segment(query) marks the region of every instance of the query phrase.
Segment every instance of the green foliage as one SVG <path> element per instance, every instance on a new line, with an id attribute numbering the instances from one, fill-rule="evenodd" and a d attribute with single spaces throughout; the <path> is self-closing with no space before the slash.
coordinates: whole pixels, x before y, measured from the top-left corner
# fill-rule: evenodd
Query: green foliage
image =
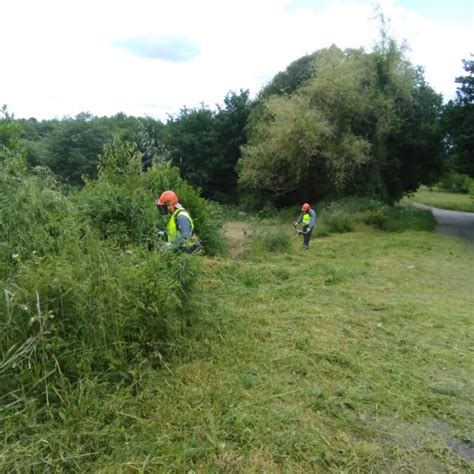
<path id="1" fill-rule="evenodd" d="M 448 158 L 447 159 L 446 167 L 448 171 L 464 174 L 474 177 L 474 71 L 474 60 L 463 60 L 464 69 L 468 75 L 457 77 L 456 81 L 459 85 L 456 94 L 456 98 L 448 103 L 443 114 L 443 123 L 446 136 Z"/>
<path id="2" fill-rule="evenodd" d="M 76 186 L 83 186 L 83 174 L 94 179 L 97 175 L 97 157 L 102 151 L 104 145 L 111 142 L 115 134 L 123 140 L 135 140 L 142 154 L 145 165 L 162 152 L 158 138 L 161 122 L 150 119 L 138 119 L 121 114 L 110 117 L 95 117 L 88 113 L 81 113 L 73 118 L 66 117 L 62 119 L 46 120 L 40 122 L 35 119 L 22 120 L 18 121 L 22 128 L 20 142 L 26 150 L 29 166 L 49 166 L 61 180 Z"/>
<path id="3" fill-rule="evenodd" d="M 316 52 L 310 55 L 306 55 L 294 61 L 287 67 L 285 71 L 279 72 L 262 90 L 259 95 L 259 99 L 267 98 L 273 95 L 283 96 L 290 95 L 298 89 L 314 75 L 316 63 L 315 58 L 320 53 Z"/>
<path id="4" fill-rule="evenodd" d="M 386 218 L 382 228 L 389 232 L 397 232 L 409 230 L 418 231 L 433 231 L 436 226 L 436 220 L 430 211 L 418 209 L 409 205 L 396 205 L 385 210 Z"/>
<path id="5" fill-rule="evenodd" d="M 4 104 L 0 110 L 0 152 L 5 152 L 5 150 L 15 151 L 19 149 L 21 132 L 21 127 L 18 122 L 15 121 L 13 116 L 8 112 L 6 104 L 5 106 Z"/>
<path id="6" fill-rule="evenodd" d="M 97 157 L 101 151 L 103 146 L 110 138 L 105 129 L 94 121 L 91 116 L 85 114 L 75 119 L 71 119 L 62 121 L 53 130 L 48 140 L 48 158 L 47 165 L 59 176 L 66 181 L 77 186 L 83 184 L 82 176 L 84 175 L 96 178 L 97 161 Z"/>
<path id="7" fill-rule="evenodd" d="M 250 119 L 250 135 L 240 163 L 240 181 L 243 187 L 257 194 L 262 193 L 270 196 L 275 203 L 281 205 L 290 200 L 311 200 L 349 195 L 365 196 L 391 202 L 396 201 L 405 193 L 416 189 L 420 182 L 434 179 L 440 166 L 441 136 L 437 120 L 441 109 L 441 98 L 424 82 L 422 72 L 404 59 L 402 52 L 392 40 L 381 43 L 371 54 L 360 50 L 340 50 L 336 46 L 313 53 L 312 75 L 288 95 L 265 95 Z"/>
<path id="8" fill-rule="evenodd" d="M 212 255 L 221 252 L 223 245 L 219 231 L 222 224 L 206 201 L 200 197 L 192 187 L 180 178 L 180 173 L 178 169 L 162 163 L 156 163 L 144 171 L 142 165 L 142 156 L 135 144 L 128 142 L 123 143 L 117 138 L 112 144 L 105 146 L 104 152 L 99 158 L 99 176 L 97 181 L 87 180 L 83 191 L 76 196 L 82 213 L 92 222 L 93 227 L 99 231 L 102 238 L 108 239 L 123 247 L 132 244 L 157 244 L 156 231 L 157 226 L 164 230 L 167 219 L 157 214 L 155 198 L 168 188 L 176 192 L 182 204 L 190 211 L 195 227 L 195 232 L 203 241 L 206 252 Z"/>
<path id="9" fill-rule="evenodd" d="M 451 173 L 444 174 L 437 184 L 437 187 L 443 190 L 456 193 L 461 193 L 465 194 L 469 193 L 471 179 L 469 175 L 451 172 Z"/>
<path id="10" fill-rule="evenodd" d="M 257 224 L 257 229 L 249 232 L 246 236 L 246 241 L 244 247 L 244 254 L 247 259 L 258 260 L 267 258 L 268 253 L 284 253 L 289 251 L 291 246 L 291 238 L 288 233 L 283 228 L 267 230 L 259 229 Z"/>
<path id="11" fill-rule="evenodd" d="M 43 256 L 61 253 L 71 240 L 78 240 L 80 232 L 78 213 L 54 181 L 49 178 L 45 181 L 38 177 L 26 174 L 26 166 L 22 157 L 17 155 L 4 161 L 0 169 L 0 185 L 2 189 L 0 196 L 0 206 L 2 218 L 0 224 L 0 278 L 7 275 L 22 262 L 30 260 L 34 256 Z"/>
<path id="12" fill-rule="evenodd" d="M 240 157 L 240 146 L 245 143 L 246 137 L 245 127 L 252 105 L 249 99 L 249 92 L 241 90 L 239 94 L 230 92 L 224 100 L 224 106 L 219 106 L 217 113 L 203 106 L 197 109 L 183 108 L 178 116 L 170 118 L 163 132 L 163 140 L 167 155 L 173 164 L 179 167 L 183 177 L 193 185 L 199 187 L 205 196 L 216 200 L 227 201 L 235 200 L 237 180 L 236 164 Z"/>
<path id="13" fill-rule="evenodd" d="M 211 253 L 219 244 L 219 225 L 208 221 L 213 218 L 207 214 L 207 203 L 188 185 L 180 179 L 178 170 L 160 164 L 144 172 L 141 165 L 141 156 L 134 145 L 117 141 L 106 147 L 100 159 L 99 180 L 95 183 L 89 180 L 83 190 L 67 195 L 52 177 L 29 174 L 22 154 L 11 152 L 0 161 L 0 210 L 2 217 L 0 225 L 0 283 L 4 297 L 0 301 L 0 408 L 16 410 L 37 402 L 53 406 L 62 403 L 79 380 L 91 380 L 98 377 L 111 381 L 131 380 L 130 369 L 134 363 L 160 364 L 170 342 L 176 339 L 198 313 L 193 297 L 200 262 L 192 256 L 151 252 L 142 244 L 146 231 L 151 237 L 155 221 L 154 198 L 159 191 L 174 185 L 195 211 L 203 235 L 212 234 L 207 240 Z"/>
<path id="14" fill-rule="evenodd" d="M 390 232 L 396 232 L 412 230 L 417 231 L 430 231 L 434 230 L 436 223 L 431 212 L 418 209 L 410 205 L 405 204 L 390 206 L 378 201 L 361 198 L 347 198 L 336 201 L 324 202 L 317 206 L 317 221 L 315 231 L 315 236 L 324 236 L 334 233 L 341 233 L 350 232 L 358 228 L 361 224 Z"/>
<path id="15" fill-rule="evenodd" d="M 63 389 L 65 381 L 72 382 L 95 375 L 107 376 L 117 370 L 127 370 L 128 365 L 146 357 L 159 361 L 159 353 L 165 353 L 167 348 L 160 343 L 174 339 L 179 332 L 189 310 L 186 301 L 192 292 L 192 282 L 195 278 L 196 262 L 185 256 L 165 258 L 159 254 L 136 250 L 130 254 L 117 254 L 95 239 L 88 239 L 80 249 L 70 250 L 68 255 L 56 256 L 34 257 L 30 264 L 20 266 L 14 278 L 4 287 L 8 298 L 1 301 L 2 325 L 2 337 L 1 403 L 9 403 L 17 397 L 22 397 L 36 386 L 38 380 L 47 375 L 47 386 L 38 388 L 35 392 L 56 399 L 54 388 Z"/>
<path id="16" fill-rule="evenodd" d="M 307 102 L 300 96 L 293 96 L 289 98 L 276 96 L 268 99 L 264 105 L 264 109 L 261 121 L 255 123 L 249 144 L 243 147 L 243 155 L 240 178 L 245 187 L 252 189 L 261 188 L 272 193 L 277 196 L 284 195 L 298 188 L 310 169 L 313 160 L 325 153 L 325 147 L 329 141 L 332 129 L 322 115 L 309 107 Z"/>

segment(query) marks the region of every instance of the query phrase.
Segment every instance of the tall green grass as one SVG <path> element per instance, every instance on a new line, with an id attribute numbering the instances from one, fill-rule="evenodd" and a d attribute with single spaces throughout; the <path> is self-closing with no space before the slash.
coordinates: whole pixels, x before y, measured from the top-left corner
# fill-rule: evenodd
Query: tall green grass
<path id="1" fill-rule="evenodd" d="M 80 380 L 133 380 L 130 369 L 145 362 L 159 366 L 170 349 L 169 343 L 177 339 L 197 314 L 194 303 L 195 285 L 199 272 L 199 261 L 187 255 L 161 253 L 147 244 L 155 242 L 154 229 L 156 222 L 154 199 L 162 187 L 176 187 L 195 209 L 199 228 L 208 244 L 209 253 L 216 252 L 219 246 L 219 224 L 209 222 L 206 203 L 194 190 L 181 180 L 175 168 L 154 166 L 147 172 L 141 171 L 140 158 L 133 145 L 116 142 L 105 150 L 97 182 L 88 181 L 84 190 L 67 195 L 51 177 L 31 174 L 25 169 L 21 155 L 9 156 L 0 162 L 0 181 L 2 185 L 0 234 L 1 248 L 0 284 L 3 292 L 0 301 L 0 410 L 14 413 L 34 403 L 58 406 Z"/>
<path id="2" fill-rule="evenodd" d="M 420 210 L 405 204 L 390 206 L 377 201 L 370 200 L 363 198 L 349 198 L 327 203 L 322 203 L 316 208 L 319 213 L 320 218 L 317 223 L 315 235 L 325 236 L 334 233 L 350 232 L 357 229 L 361 224 L 390 232 L 395 232 L 411 230 L 424 231 L 433 231 L 437 223 L 429 211 Z"/>

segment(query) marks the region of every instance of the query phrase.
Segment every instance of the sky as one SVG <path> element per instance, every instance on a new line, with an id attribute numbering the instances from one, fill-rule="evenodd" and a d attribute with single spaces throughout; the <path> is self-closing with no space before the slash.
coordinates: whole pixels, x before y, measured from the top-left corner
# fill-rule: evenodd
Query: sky
<path id="1" fill-rule="evenodd" d="M 176 115 L 185 106 L 189 108 L 220 105 L 229 91 L 250 90 L 252 97 L 279 72 L 299 57 L 334 44 L 341 48 L 362 47 L 369 51 L 377 41 L 379 26 L 375 13 L 378 7 L 387 20 L 390 34 L 400 42 L 406 41 L 409 47 L 407 54 L 411 63 L 424 67 L 426 80 L 446 101 L 454 97 L 456 89 L 455 77 L 463 74 L 462 61 L 474 53 L 474 1 L 467 0 L 263 0 L 0 0 L 0 106 L 6 104 L 15 117 L 44 119 L 72 117 L 83 111 L 98 116 L 110 116 L 120 112 L 136 116 L 148 116 L 164 120 L 170 115 Z"/>

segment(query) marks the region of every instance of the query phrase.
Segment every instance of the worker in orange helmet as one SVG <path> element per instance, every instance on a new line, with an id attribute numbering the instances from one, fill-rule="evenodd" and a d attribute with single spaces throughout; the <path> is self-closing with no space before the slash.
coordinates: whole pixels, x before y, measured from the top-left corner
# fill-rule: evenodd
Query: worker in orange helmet
<path id="1" fill-rule="evenodd" d="M 179 202 L 178 197 L 174 191 L 168 190 L 162 193 L 155 201 L 158 209 L 162 214 L 168 214 L 170 217 L 168 222 L 166 231 L 160 231 L 159 235 L 165 237 L 169 246 L 174 250 L 182 250 L 187 253 L 191 253 L 198 249 L 201 245 L 200 239 L 193 235 L 194 225 L 191 217 L 188 212 Z"/>
<path id="2" fill-rule="evenodd" d="M 294 223 L 295 229 L 301 223 L 303 227 L 302 232 L 304 238 L 303 243 L 303 247 L 306 251 L 309 247 L 309 240 L 310 242 L 312 232 L 315 226 L 316 220 L 316 214 L 315 212 L 308 203 L 304 203 L 301 208 L 301 212 L 298 218 Z"/>

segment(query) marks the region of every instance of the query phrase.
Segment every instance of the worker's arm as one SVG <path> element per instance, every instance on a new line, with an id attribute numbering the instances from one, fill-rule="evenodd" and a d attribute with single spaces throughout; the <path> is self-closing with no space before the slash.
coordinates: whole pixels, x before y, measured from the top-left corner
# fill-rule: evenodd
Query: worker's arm
<path id="1" fill-rule="evenodd" d="M 301 222 L 303 218 L 303 213 L 300 213 L 300 214 L 295 222 L 296 223 L 293 225 L 297 226 L 300 222 L 301 224 Z"/>
<path id="2" fill-rule="evenodd" d="M 311 217 L 310 222 L 308 226 L 307 231 L 309 231 L 313 229 L 315 225 L 316 218 L 316 214 L 314 210 L 312 208 L 310 211 L 310 215 Z"/>

